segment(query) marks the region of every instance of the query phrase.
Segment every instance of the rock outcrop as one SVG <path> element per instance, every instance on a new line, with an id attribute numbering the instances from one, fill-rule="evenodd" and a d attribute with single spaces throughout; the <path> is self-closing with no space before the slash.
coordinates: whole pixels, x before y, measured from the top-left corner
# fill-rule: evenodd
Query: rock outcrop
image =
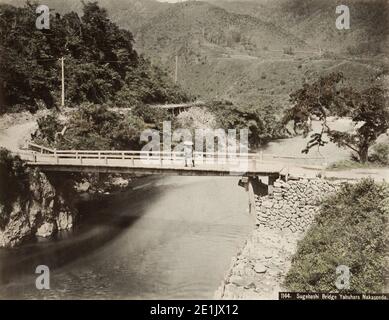
<path id="1" fill-rule="evenodd" d="M 28 239 L 36 237 L 48 237 L 60 230 L 66 230 L 72 228 L 76 213 L 73 194 L 72 181 L 59 177 L 50 177 L 36 169 L 32 170 L 28 169 L 29 190 L 24 194 L 20 194 L 12 204 L 6 223 L 0 229 L 0 247 L 13 247 Z M 5 210 L 4 205 L 0 210 Z"/>

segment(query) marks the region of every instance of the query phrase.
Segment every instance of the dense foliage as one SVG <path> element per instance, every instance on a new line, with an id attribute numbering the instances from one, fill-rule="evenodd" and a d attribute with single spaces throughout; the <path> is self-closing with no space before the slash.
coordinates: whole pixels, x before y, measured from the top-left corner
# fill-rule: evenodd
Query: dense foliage
<path id="1" fill-rule="evenodd" d="M 214 113 L 217 123 L 217 127 L 226 129 L 237 129 L 235 130 L 245 129 L 249 129 L 249 148 L 255 148 L 268 142 L 273 139 L 281 138 L 283 135 L 282 125 L 277 119 L 270 106 L 264 110 L 259 110 L 254 107 L 241 108 L 227 101 L 216 101 L 209 104 L 209 110 Z"/>
<path id="2" fill-rule="evenodd" d="M 137 54 L 133 47 L 133 36 L 129 31 L 121 29 L 109 20 L 106 10 L 99 7 L 96 2 L 84 4 L 82 18 L 72 11 L 61 16 L 57 14 L 50 16 L 50 30 L 38 30 L 35 26 L 37 16 L 35 12 L 37 5 L 27 2 L 24 7 L 18 8 L 8 5 L 0 5 L 0 59 L 0 112 L 6 112 L 27 109 L 34 110 L 41 105 L 51 108 L 59 105 L 61 90 L 61 71 L 60 58 L 65 57 L 66 105 L 73 106 L 83 102 L 102 103 L 118 106 L 131 106 L 144 103 L 165 102 L 181 102 L 187 99 L 186 95 L 172 82 L 167 73 Z"/>
<path id="3" fill-rule="evenodd" d="M 28 177 L 26 172 L 25 167 L 21 159 L 12 155 L 7 149 L 0 148 L 0 228 L 4 226 L 8 221 L 9 215 L 12 209 L 11 206 L 14 201 L 20 196 L 25 194 L 28 189 Z"/>
<path id="4" fill-rule="evenodd" d="M 322 121 L 323 124 L 321 133 L 316 133 L 312 135 L 307 147 L 302 152 L 308 153 L 311 148 L 315 146 L 323 146 L 326 142 L 323 138 L 326 133 L 331 141 L 335 143 L 340 147 L 348 148 L 357 154 L 362 163 L 368 162 L 369 149 L 377 140 L 380 135 L 385 133 L 389 128 L 389 108 L 387 100 L 387 93 L 381 86 L 373 86 L 362 91 L 357 91 L 350 87 L 341 87 L 340 85 L 343 80 L 343 74 L 339 73 L 332 73 L 311 84 L 305 84 L 302 89 L 296 91 L 290 95 L 290 101 L 294 106 L 285 112 L 284 123 L 294 120 L 295 129 L 302 128 L 305 135 L 311 130 L 310 121 L 315 117 Z M 355 128 L 353 132 L 347 132 L 335 130 L 329 127 L 326 120 L 328 115 L 332 115 L 342 117 L 349 116 L 353 122 Z"/>
<path id="5" fill-rule="evenodd" d="M 122 113 L 111 111 L 105 106 L 91 104 L 81 105 L 77 112 L 73 112 L 65 119 L 61 119 L 57 113 L 50 114 L 38 120 L 38 129 L 32 139 L 37 143 L 59 149 L 74 149 L 83 150 L 87 149 L 98 150 L 135 150 L 140 148 L 139 141 L 140 134 L 142 130 L 146 129 L 146 124 L 141 117 L 134 115 L 130 112 Z"/>
<path id="6" fill-rule="evenodd" d="M 389 165 L 389 143 L 386 143 L 382 142 L 376 144 L 372 147 L 373 151 L 369 157 L 369 161 L 377 164 L 384 165 Z"/>
<path id="7" fill-rule="evenodd" d="M 350 269 L 351 275 L 349 292 L 363 293 L 370 292 L 382 292 L 384 283 L 386 268 L 385 257 L 388 245 L 389 191 L 387 186 L 375 184 L 373 180 L 367 179 L 353 185 L 347 184 L 338 192 L 324 201 L 313 225 L 308 231 L 304 239 L 299 243 L 297 252 L 292 260 L 292 266 L 287 275 L 285 281 L 286 287 L 293 291 L 308 292 L 339 292 L 334 283 L 337 279 L 336 268 L 340 265 L 347 265 Z"/>

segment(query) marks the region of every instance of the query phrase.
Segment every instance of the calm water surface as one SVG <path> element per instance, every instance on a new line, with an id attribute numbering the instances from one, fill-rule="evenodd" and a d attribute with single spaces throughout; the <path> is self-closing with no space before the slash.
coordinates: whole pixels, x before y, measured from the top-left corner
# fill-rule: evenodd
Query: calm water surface
<path id="1" fill-rule="evenodd" d="M 81 206 L 82 219 L 74 231 L 60 234 L 56 240 L 47 240 L 10 250 L 0 250 L 0 297 L 28 299 L 33 298 L 61 298 L 65 299 L 112 298 L 124 299 L 185 298 L 211 298 L 222 280 L 230 264 L 232 257 L 243 244 L 252 227 L 252 221 L 247 211 L 248 198 L 244 189 L 238 186 L 238 177 L 167 177 L 165 178 L 149 178 L 138 181 L 132 190 L 110 198 Z M 35 267 L 41 264 L 49 266 L 51 271 L 51 290 L 38 291 L 35 287 Z"/>

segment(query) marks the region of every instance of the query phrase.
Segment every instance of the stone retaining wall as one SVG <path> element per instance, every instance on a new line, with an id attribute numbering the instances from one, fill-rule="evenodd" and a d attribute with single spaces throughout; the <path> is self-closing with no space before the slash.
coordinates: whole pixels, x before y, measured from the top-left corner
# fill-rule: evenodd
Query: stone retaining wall
<path id="1" fill-rule="evenodd" d="M 342 182 L 332 182 L 317 178 L 309 179 L 291 180 L 287 182 L 277 180 L 274 185 L 272 195 L 265 195 L 264 186 L 259 180 L 254 187 L 256 191 L 255 200 L 256 228 L 250 236 L 243 247 L 233 259 L 225 278 L 215 294 L 215 299 L 278 299 L 278 292 L 283 291 L 282 284 L 291 264 L 291 259 L 297 248 L 297 244 L 313 221 L 322 199 L 334 192 L 339 188 Z"/>
<path id="2" fill-rule="evenodd" d="M 304 232 L 313 221 L 315 216 L 319 209 L 319 205 L 323 197 L 335 192 L 340 186 L 341 182 L 330 182 L 326 180 L 315 178 L 317 179 L 304 179 L 285 182 L 281 180 L 277 180 L 274 185 L 272 195 L 263 196 L 255 195 L 255 204 L 256 222 L 257 226 L 262 226 L 266 228 L 283 230 L 287 229 L 293 232 Z"/>

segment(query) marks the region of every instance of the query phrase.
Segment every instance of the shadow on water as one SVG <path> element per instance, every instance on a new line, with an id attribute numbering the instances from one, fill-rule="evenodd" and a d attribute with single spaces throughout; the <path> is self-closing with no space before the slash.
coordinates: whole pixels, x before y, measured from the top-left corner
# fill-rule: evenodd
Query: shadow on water
<path id="1" fill-rule="evenodd" d="M 12 249 L 0 249 L 0 288 L 16 281 L 18 282 L 24 277 L 30 276 L 38 265 L 49 265 L 51 270 L 55 270 L 73 262 L 87 254 L 91 254 L 119 236 L 140 218 L 146 212 L 149 205 L 157 198 L 167 191 L 166 187 L 156 185 L 159 179 L 155 177 L 145 177 L 137 180 L 131 184 L 129 190 L 113 195 L 103 196 L 98 199 L 79 202 L 79 209 L 80 215 L 77 222 L 77 227 L 70 231 L 61 231 L 54 238 L 44 239 Z M 125 209 L 131 204 L 131 212 Z"/>
<path id="2" fill-rule="evenodd" d="M 70 232 L 62 232 L 54 239 L 50 239 L 24 245 L 17 249 L 0 250 L 0 299 L 91 299 L 147 299 L 166 298 L 207 299 L 211 298 L 224 276 L 232 257 L 243 243 L 252 227 L 252 220 L 247 211 L 247 195 L 244 189 L 238 186 L 238 177 L 182 177 L 171 176 L 143 178 L 133 182 L 131 190 L 110 196 L 102 196 L 99 200 L 87 201 L 80 204 L 80 218 L 75 229 Z M 44 264 L 50 267 L 50 290 L 37 290 L 35 283 L 38 276 L 34 273 L 36 265 Z"/>

